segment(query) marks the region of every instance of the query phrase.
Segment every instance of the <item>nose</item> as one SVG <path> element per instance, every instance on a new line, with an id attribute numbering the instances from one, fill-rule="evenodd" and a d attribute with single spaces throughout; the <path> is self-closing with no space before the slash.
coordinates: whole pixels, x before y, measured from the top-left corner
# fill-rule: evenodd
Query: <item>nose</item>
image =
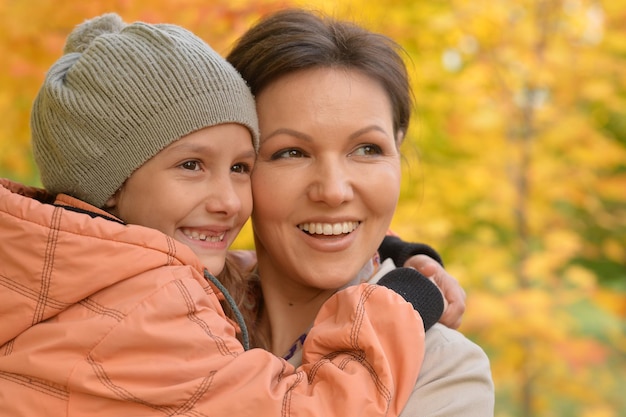
<path id="1" fill-rule="evenodd" d="M 322 202 L 331 207 L 337 207 L 353 198 L 354 194 L 354 190 L 352 185 L 353 179 L 349 169 L 344 162 L 333 160 L 326 160 L 312 167 L 314 171 L 313 180 L 308 189 L 308 196 L 313 201 Z"/>
<path id="2" fill-rule="evenodd" d="M 229 175 L 227 174 L 221 176 L 218 178 L 212 177 L 207 185 L 209 191 L 205 200 L 205 209 L 209 212 L 223 215 L 227 217 L 231 217 L 239 213 L 242 208 L 242 202 L 235 185 Z"/>

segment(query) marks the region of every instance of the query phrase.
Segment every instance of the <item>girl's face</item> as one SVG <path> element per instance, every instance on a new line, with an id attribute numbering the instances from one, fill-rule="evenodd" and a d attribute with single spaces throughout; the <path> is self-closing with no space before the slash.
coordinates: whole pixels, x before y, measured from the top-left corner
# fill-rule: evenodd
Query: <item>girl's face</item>
<path id="1" fill-rule="evenodd" d="M 389 226 L 399 197 L 400 181 L 400 157 L 393 127 L 390 99 L 379 83 L 357 71 L 341 69 L 320 68 L 300 71 L 281 78 L 268 86 L 256 97 L 261 134 L 260 152 L 252 176 L 252 185 L 254 201 L 253 221 L 260 268 L 264 266 L 263 281 L 273 275 L 284 287 L 316 289 L 336 289 L 350 281 L 377 250 Z M 264 274 L 270 268 L 274 268 L 274 274 Z"/>
<path id="2" fill-rule="evenodd" d="M 223 268 L 227 250 L 251 213 L 252 205 L 250 174 L 255 161 L 255 154 L 249 131 L 243 126 L 236 124 L 223 124 L 202 129 L 185 136 L 166 147 L 132 174 L 119 192 L 108 201 L 107 205 L 112 213 L 129 224 L 138 224 L 156 229 L 189 246 L 212 274 L 218 274 Z"/>

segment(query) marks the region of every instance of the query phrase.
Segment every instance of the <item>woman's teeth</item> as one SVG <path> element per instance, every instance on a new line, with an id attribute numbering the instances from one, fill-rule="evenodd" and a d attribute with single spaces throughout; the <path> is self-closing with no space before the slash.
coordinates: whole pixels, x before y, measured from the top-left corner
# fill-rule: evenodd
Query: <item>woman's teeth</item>
<path id="1" fill-rule="evenodd" d="M 309 233 L 309 234 L 330 235 L 337 235 L 349 233 L 355 230 L 359 226 L 359 222 L 351 222 L 329 223 L 305 223 L 298 225 L 299 229 Z"/>
<path id="2" fill-rule="evenodd" d="M 203 233 L 199 233 L 196 231 L 192 231 L 183 229 L 182 231 L 184 235 L 194 240 L 206 241 L 211 242 L 218 242 L 222 241 L 226 233 L 222 233 L 218 235 L 209 236 Z"/>

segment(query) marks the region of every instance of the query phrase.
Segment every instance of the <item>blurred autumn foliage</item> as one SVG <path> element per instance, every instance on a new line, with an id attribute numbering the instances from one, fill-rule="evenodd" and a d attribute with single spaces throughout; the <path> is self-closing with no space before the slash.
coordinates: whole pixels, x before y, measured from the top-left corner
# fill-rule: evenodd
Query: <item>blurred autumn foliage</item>
<path id="1" fill-rule="evenodd" d="M 496 386 L 496 416 L 556 416 L 607 417 L 626 416 L 626 135 L 626 5 L 625 1 L 561 0 L 525 0 L 423 1 L 405 0 L 328 2 L 229 0 L 110 0 L 63 3 L 56 0 L 0 1 L 0 52 L 4 64 L 0 70 L 0 176 L 38 185 L 37 174 L 29 152 L 29 109 L 47 68 L 60 56 L 66 35 L 81 21 L 106 11 L 116 11 L 128 21 L 173 22 L 195 31 L 223 55 L 238 36 L 261 15 L 292 5 L 303 5 L 356 21 L 396 39 L 407 51 L 417 106 L 405 149 L 406 169 L 402 198 L 392 228 L 406 239 L 427 242 L 443 253 L 447 269 L 458 278 L 468 293 L 468 306 L 461 330 L 489 354 Z M 238 247 L 252 246 L 248 229 L 237 243 Z"/>

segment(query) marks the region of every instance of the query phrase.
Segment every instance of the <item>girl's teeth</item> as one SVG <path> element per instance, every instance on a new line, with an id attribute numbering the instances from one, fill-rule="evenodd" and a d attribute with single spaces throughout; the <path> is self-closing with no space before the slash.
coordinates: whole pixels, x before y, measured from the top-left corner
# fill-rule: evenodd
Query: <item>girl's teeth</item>
<path id="1" fill-rule="evenodd" d="M 223 233 L 219 235 L 215 236 L 206 236 L 208 235 L 201 233 L 196 232 L 198 231 L 191 231 L 183 230 L 183 233 L 188 237 L 192 239 L 203 241 L 216 242 L 222 241 L 224 237 L 225 234 Z"/>

